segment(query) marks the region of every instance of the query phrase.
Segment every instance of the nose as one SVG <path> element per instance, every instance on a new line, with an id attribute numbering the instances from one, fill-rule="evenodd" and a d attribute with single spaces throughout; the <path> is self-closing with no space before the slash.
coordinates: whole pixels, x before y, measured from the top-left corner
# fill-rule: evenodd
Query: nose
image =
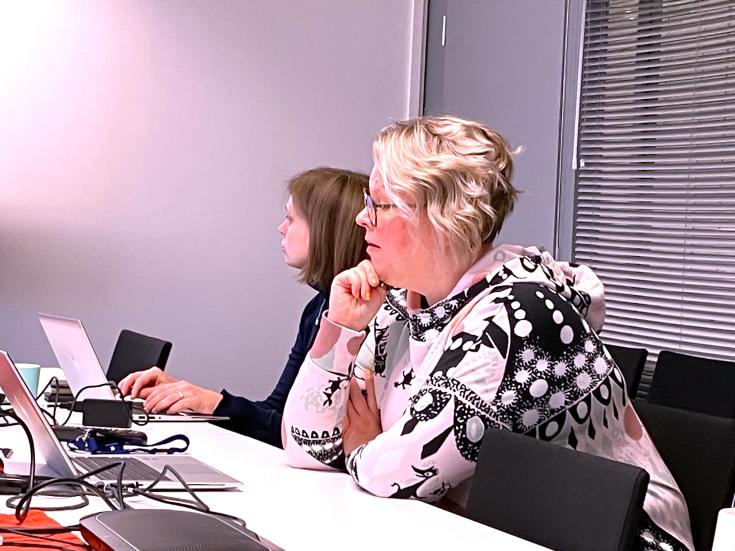
<path id="1" fill-rule="evenodd" d="M 363 207 L 358 213 L 355 220 L 357 225 L 362 227 L 366 229 L 372 229 L 372 225 L 369 220 L 367 213 L 367 208 Z"/>
<path id="2" fill-rule="evenodd" d="M 285 220 L 281 222 L 277 228 L 278 231 L 281 236 L 284 236 L 286 232 L 286 220 Z"/>

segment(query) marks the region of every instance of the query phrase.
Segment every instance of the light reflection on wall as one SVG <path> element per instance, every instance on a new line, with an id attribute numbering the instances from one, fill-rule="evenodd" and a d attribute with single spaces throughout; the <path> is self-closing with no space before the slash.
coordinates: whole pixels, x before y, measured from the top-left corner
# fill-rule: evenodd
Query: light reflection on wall
<path id="1" fill-rule="evenodd" d="M 91 168 L 91 161 L 100 157 L 100 129 L 104 127 L 109 91 L 115 83 L 108 80 L 104 64 L 112 45 L 104 32 L 112 4 L 74 1 L 60 2 L 49 0 L 11 0 L 0 3 L 0 202 L 1 226 L 26 226 L 31 219 L 35 225 L 82 224 L 87 216 L 75 216 L 69 210 L 93 216 L 104 202 L 104 186 L 98 186 L 100 165 Z"/>
<path id="2" fill-rule="evenodd" d="M 0 100 L 5 101 L 12 98 L 11 94 L 22 89 L 24 82 L 32 72 L 38 68 L 33 66 L 41 54 L 44 42 L 49 40 L 54 20 L 63 18 L 62 3 L 42 0 L 8 0 L 0 4 L 0 75 Z"/>

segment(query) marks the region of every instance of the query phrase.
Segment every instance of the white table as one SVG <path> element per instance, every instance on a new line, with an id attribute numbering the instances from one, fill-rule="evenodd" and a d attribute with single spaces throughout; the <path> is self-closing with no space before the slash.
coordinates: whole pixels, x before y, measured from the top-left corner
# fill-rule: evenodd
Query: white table
<path id="1" fill-rule="evenodd" d="M 282 450 L 209 424 L 189 423 L 151 423 L 144 428 L 151 440 L 178 433 L 186 433 L 191 439 L 190 453 L 200 459 L 243 482 L 242 488 L 236 491 L 198 492 L 199 497 L 214 510 L 231 514 L 244 519 L 249 528 L 287 550 L 307 550 L 452 549 L 481 549 L 514 550 L 543 549 L 536 545 L 422 502 L 375 497 L 359 488 L 347 473 L 301 470 L 288 466 Z M 27 446 L 22 432 L 17 428 L 2 429 L 0 438 L 15 449 L 13 467 L 18 468 L 18 460 L 27 461 Z M 91 504 L 83 510 L 49 513 L 62 524 L 75 524 L 81 516 L 106 508 L 99 499 L 93 497 Z M 156 508 L 161 506 L 152 501 L 137 498 L 129 502 L 136 508 Z"/>

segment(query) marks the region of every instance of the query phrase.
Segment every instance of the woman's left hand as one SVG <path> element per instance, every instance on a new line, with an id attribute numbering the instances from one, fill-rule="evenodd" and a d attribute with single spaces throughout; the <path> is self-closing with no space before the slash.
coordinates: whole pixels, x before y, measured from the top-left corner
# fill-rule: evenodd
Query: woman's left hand
<path id="1" fill-rule="evenodd" d="M 351 379 L 349 385 L 349 397 L 347 405 L 347 416 L 343 428 L 343 449 L 346 456 L 363 444 L 370 441 L 383 432 L 377 402 L 372 371 L 365 370 L 365 385 L 366 395 L 364 396 L 355 379 Z"/>

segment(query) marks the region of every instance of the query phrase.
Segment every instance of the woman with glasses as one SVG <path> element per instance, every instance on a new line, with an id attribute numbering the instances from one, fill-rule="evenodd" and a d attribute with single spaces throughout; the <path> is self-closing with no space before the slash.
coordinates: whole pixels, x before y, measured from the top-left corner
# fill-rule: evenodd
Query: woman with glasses
<path id="1" fill-rule="evenodd" d="M 284 221 L 277 228 L 282 237 L 281 246 L 286 264 L 300 271 L 300 279 L 315 289 L 317 294 L 305 307 L 300 320 L 298 333 L 281 376 L 273 392 L 263 401 L 256 401 L 233 395 L 225 390 L 218 392 L 175 378 L 156 367 L 129 375 L 119 384 L 122 394 L 145 398 L 145 410 L 154 413 L 162 412 L 177 413 L 186 410 L 229 417 L 230 421 L 219 423 L 224 427 L 276 446 L 281 446 L 281 421 L 283 409 L 288 393 L 318 330 L 322 312 L 326 306 L 332 281 L 335 275 L 365 259 L 364 230 L 354 225 L 355 214 L 363 207 L 363 192 L 368 183 L 367 175 L 345 170 L 329 168 L 316 168 L 297 175 L 288 182 L 289 197 Z"/>
<path id="2" fill-rule="evenodd" d="M 290 463 L 301 468 L 345 468 L 361 488 L 380 496 L 449 501 L 448 506 L 464 506 L 484 433 L 491 428 L 508 430 L 643 467 L 651 476 L 641 535 L 641 549 L 684 549 L 692 544 L 687 511 L 682 495 L 627 399 L 624 379 L 595 333 L 605 317 L 601 282 L 587 268 L 560 263 L 536 249 L 494 243 L 517 197 L 511 181 L 512 153 L 504 138 L 483 124 L 446 116 L 422 118 L 396 123 L 381 131 L 373 143 L 374 166 L 357 224 L 364 228 L 369 258 L 333 280 L 328 310 L 284 409 L 284 444 Z"/>

